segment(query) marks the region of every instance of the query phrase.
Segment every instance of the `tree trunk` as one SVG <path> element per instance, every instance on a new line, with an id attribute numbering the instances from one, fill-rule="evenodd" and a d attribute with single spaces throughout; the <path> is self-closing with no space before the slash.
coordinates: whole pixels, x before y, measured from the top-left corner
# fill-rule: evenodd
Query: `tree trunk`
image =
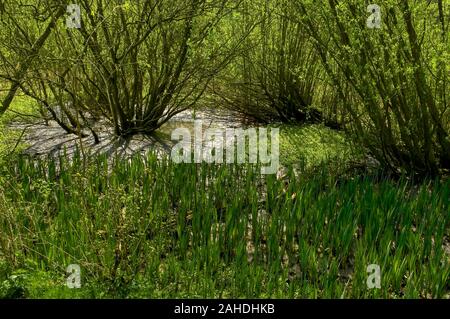
<path id="1" fill-rule="evenodd" d="M 18 70 L 17 70 L 12 78 L 12 83 L 10 87 L 9 91 L 7 95 L 2 102 L 2 104 L 0 107 L 0 117 L 8 109 L 16 94 L 19 88 L 21 83 L 27 72 L 31 64 L 44 44 L 50 35 L 53 29 L 56 25 L 57 20 L 65 13 L 65 8 L 61 6 L 56 13 L 54 17 L 52 17 L 50 22 L 47 27 L 43 33 L 33 45 L 28 56 L 25 59 L 19 66 Z"/>

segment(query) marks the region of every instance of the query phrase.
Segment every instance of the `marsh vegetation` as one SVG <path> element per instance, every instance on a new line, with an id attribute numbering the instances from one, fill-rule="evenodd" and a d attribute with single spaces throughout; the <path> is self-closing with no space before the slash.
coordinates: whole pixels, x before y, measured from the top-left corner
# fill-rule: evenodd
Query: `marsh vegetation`
<path id="1" fill-rule="evenodd" d="M 375 9 L 367 11 L 369 1 L 253 0 L 77 0 L 79 11 L 67 10 L 70 0 L 2 0 L 0 10 L 0 298 L 189 298 L 450 298 L 450 250 L 450 140 L 449 136 L 450 8 L 448 1 L 377 0 Z M 263 127 L 280 129 L 280 168 L 276 174 L 261 175 L 260 164 L 174 163 L 170 156 L 170 133 L 177 127 L 192 129 L 195 117 L 218 127 Z M 82 269 L 81 289 L 68 289 L 66 268 L 75 263 Z M 380 289 L 367 289 L 367 265 L 378 264 L 382 272 Z"/>

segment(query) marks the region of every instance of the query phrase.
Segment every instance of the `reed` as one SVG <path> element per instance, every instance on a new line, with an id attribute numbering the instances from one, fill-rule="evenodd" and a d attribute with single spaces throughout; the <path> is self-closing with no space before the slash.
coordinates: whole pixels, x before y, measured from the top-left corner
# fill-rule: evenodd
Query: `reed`
<path id="1" fill-rule="evenodd" d="M 302 166 L 299 175 L 289 168 L 285 179 L 278 179 L 273 175 L 262 176 L 257 166 L 249 165 L 175 164 L 166 159 L 158 160 L 155 155 L 110 161 L 103 155 L 85 160 L 77 152 L 71 161 L 63 154 L 57 161 L 22 157 L 3 166 L 0 181 L 0 296 L 7 297 L 209 297 L 257 297 L 390 298 L 449 297 L 449 181 L 430 180 L 418 186 L 406 178 L 397 181 L 372 177 L 336 178 L 323 166 L 313 172 Z M 82 269 L 82 289 L 65 288 L 65 268 L 70 264 L 79 264 Z M 366 289 L 366 266 L 379 263 L 382 271 L 381 289 Z"/>

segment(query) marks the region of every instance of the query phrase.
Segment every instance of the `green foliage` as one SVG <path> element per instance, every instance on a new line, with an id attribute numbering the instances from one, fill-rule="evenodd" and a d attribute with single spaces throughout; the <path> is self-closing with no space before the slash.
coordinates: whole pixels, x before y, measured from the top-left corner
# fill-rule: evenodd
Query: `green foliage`
<path id="1" fill-rule="evenodd" d="M 37 110 L 33 101 L 28 98 L 23 96 L 20 96 L 15 99 L 10 108 L 0 119 L 0 164 L 9 157 L 11 157 L 19 153 L 25 149 L 26 145 L 22 140 L 23 136 L 22 131 L 8 127 L 12 122 L 19 123 L 29 117 L 36 117 L 38 114 Z"/>
<path id="2" fill-rule="evenodd" d="M 326 120 L 319 109 L 328 109 L 326 103 L 330 103 L 330 87 L 324 79 L 319 57 L 310 38 L 307 34 L 304 26 L 298 23 L 298 17 L 294 14 L 296 6 L 294 2 L 285 0 L 259 0 L 257 1 L 244 1 L 241 10 L 231 23 L 237 24 L 231 32 L 247 35 L 243 49 L 224 74 L 219 86 L 214 88 L 214 92 L 225 106 L 242 114 L 248 119 L 269 123 L 275 121 L 305 123 L 320 123 Z"/>
<path id="3" fill-rule="evenodd" d="M 347 139 L 343 133 L 335 131 L 322 125 L 306 125 L 302 126 L 294 125 L 280 125 L 280 162 L 286 165 L 300 165 L 301 162 L 305 162 L 309 167 L 313 166 L 317 166 L 321 163 L 326 162 L 338 162 L 342 165 L 356 157 L 361 157 L 362 151 L 357 152 Z"/>
<path id="4" fill-rule="evenodd" d="M 2 176 L 6 176 L 0 186 L 0 261 L 7 274 L 2 276 L 2 294 L 7 297 L 46 296 L 71 297 L 78 296 L 101 297 L 290 297 L 344 297 L 391 298 L 446 297 L 450 268 L 448 252 L 449 220 L 449 181 L 430 181 L 418 187 L 406 179 L 397 182 L 369 177 L 348 179 L 337 178 L 324 167 L 310 171 L 300 167 L 300 176 L 289 170 L 285 179 L 260 175 L 258 168 L 253 166 L 190 164 L 176 165 L 169 161 L 158 161 L 154 155 L 110 162 L 103 157 L 90 159 L 90 164 L 75 154 L 72 164 L 63 156 L 57 161 L 34 161 L 24 158 L 3 168 Z M 83 289 L 71 290 L 64 287 L 65 268 L 72 263 L 81 264 Z M 382 267 L 382 289 L 369 291 L 366 286 L 366 266 L 375 262 Z"/>
<path id="5" fill-rule="evenodd" d="M 178 112 L 194 106 L 213 76 L 227 64 L 238 38 L 216 47 L 208 41 L 210 31 L 236 5 L 228 0 L 191 0 L 182 2 L 173 0 L 157 1 L 148 0 L 136 2 L 108 1 L 92 1 L 84 0 L 79 2 L 83 14 L 82 27 L 78 29 L 68 29 L 63 18 L 58 21 L 33 61 L 20 75 L 24 78 L 19 85 L 22 91 L 39 102 L 53 118 L 69 133 L 81 135 L 83 130 L 89 130 L 97 138 L 91 124 L 104 117 L 114 126 L 116 135 L 129 136 L 140 133 L 150 134 Z M 40 5 L 41 1 L 31 1 L 35 6 L 7 1 L 5 17 L 1 22 L 5 29 L 0 38 L 9 52 L 16 50 L 21 61 L 27 61 L 28 51 L 20 49 L 24 46 L 31 46 L 29 39 L 41 34 L 39 17 L 35 14 L 50 15 L 66 6 L 63 2 L 58 6 Z M 3 66 L 4 77 L 10 80 L 16 77 L 17 70 L 9 63 Z M 31 28 L 17 32 L 13 27 L 22 23 Z M 38 7 L 37 12 L 30 13 L 32 7 Z M 5 54 L 6 61 L 13 58 Z"/>
<path id="6" fill-rule="evenodd" d="M 450 170 L 449 109 L 449 72 L 450 43 L 448 18 L 450 11 L 448 1 L 381 0 L 377 3 L 381 8 L 381 28 L 368 28 L 367 1 L 354 0 L 344 1 L 233 0 L 145 1 L 80 1 L 82 24 L 81 29 L 67 29 L 61 10 L 66 8 L 66 1 L 43 1 L 31 0 L 26 3 L 7 0 L 3 3 L 0 38 L 0 76 L 8 85 L 0 113 L 7 109 L 16 93 L 21 91 L 39 102 L 41 117 L 50 117 L 69 133 L 85 136 L 90 133 L 99 142 L 94 126 L 100 121 L 112 125 L 117 135 L 151 134 L 179 112 L 194 107 L 200 103 L 229 108 L 239 112 L 245 119 L 267 123 L 280 122 L 320 123 L 335 129 L 344 129 L 386 168 L 398 174 L 414 172 L 422 176 L 435 176 Z"/>
<path id="7" fill-rule="evenodd" d="M 448 62 L 441 59 L 450 53 L 450 40 L 448 36 L 448 24 L 444 23 L 450 9 L 448 5 L 442 7 L 442 1 L 431 3 L 424 1 L 387 0 L 378 2 L 382 9 L 382 23 L 379 29 L 367 28 L 366 20 L 371 13 L 366 13 L 366 3 L 356 0 L 341 2 L 333 0 L 325 2 L 315 2 L 303 1 L 298 2 L 298 11 L 302 18 L 301 22 L 315 42 L 323 65 L 338 91 L 350 123 L 355 133 L 354 138 L 362 143 L 386 167 L 395 171 L 406 171 L 426 175 L 435 175 L 439 173 L 439 168 L 450 169 L 449 110 L 448 93 L 450 89 L 447 72 Z"/>
<path id="8" fill-rule="evenodd" d="M 430 178 L 450 170 L 449 110 L 450 70 L 449 3 L 444 1 L 378 0 L 382 13 L 381 28 L 367 28 L 367 1 L 209 0 L 78 1 L 82 11 L 82 29 L 67 29 L 63 16 L 68 1 L 1 1 L 0 38 L 1 117 L 0 122 L 0 298 L 196 298 L 239 297 L 254 298 L 449 298 L 450 260 L 450 180 Z M 52 118 L 68 133 L 85 137 L 89 131 L 98 142 L 95 125 L 103 122 L 113 127 L 116 135 L 152 134 L 178 112 L 194 107 L 201 102 L 214 107 L 230 107 L 248 119 L 280 126 L 281 162 L 287 166 L 275 175 L 261 176 L 258 165 L 175 164 L 167 158 L 158 159 L 154 153 L 129 159 L 61 154 L 47 159 L 16 155 L 25 147 L 20 141 L 21 133 L 7 126 L 23 117 Z M 66 288 L 66 266 L 79 263 L 82 270 L 82 289 Z M 367 265 L 378 264 L 382 270 L 381 289 L 367 290 Z M 374 157 L 398 179 L 392 179 L 359 163 Z M 286 125 L 273 122 L 313 122 L 321 125 Z M 325 126 L 344 129 L 337 132 Z"/>

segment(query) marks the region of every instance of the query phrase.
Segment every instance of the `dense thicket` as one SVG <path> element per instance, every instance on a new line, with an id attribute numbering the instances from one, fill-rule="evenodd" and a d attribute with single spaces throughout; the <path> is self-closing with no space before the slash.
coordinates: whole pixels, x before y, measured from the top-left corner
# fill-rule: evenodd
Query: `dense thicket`
<path id="1" fill-rule="evenodd" d="M 314 40 L 324 68 L 338 90 L 351 121 L 351 126 L 362 143 L 385 165 L 394 169 L 401 168 L 427 174 L 436 174 L 439 167 L 450 168 L 449 111 L 448 93 L 450 89 L 450 84 L 448 80 L 450 49 L 447 20 L 450 12 L 448 6 L 444 8 L 442 1 L 377 1 L 382 9 L 381 28 L 367 28 L 366 19 L 372 13 L 362 14 L 366 7 L 361 1 L 343 1 L 329 0 L 324 2 L 298 1 L 299 23 L 306 26 L 308 33 Z M 342 82 L 348 85 L 343 87 Z"/>
<path id="2" fill-rule="evenodd" d="M 202 94 L 211 78 L 229 61 L 233 51 L 233 39 L 222 45 L 209 42 L 209 32 L 239 3 L 226 0 L 199 0 L 181 1 L 169 0 L 121 1 L 83 0 L 79 3 L 82 12 L 81 27 L 68 29 L 63 18 L 53 29 L 51 34 L 45 38 L 45 45 L 36 46 L 31 40 L 28 46 L 41 48 L 37 57 L 27 47 L 17 55 L 28 69 L 7 68 L 7 75 L 23 92 L 39 101 L 68 132 L 75 132 L 89 123 L 88 117 L 98 118 L 102 116 L 110 121 L 117 135 L 125 136 L 140 133 L 151 133 L 176 114 L 193 106 Z M 39 34 L 39 16 L 47 14 L 53 22 L 60 16 L 60 9 L 64 4 L 53 7 L 47 2 L 48 6 L 39 6 L 40 1 L 28 1 L 29 5 L 7 3 L 5 24 L 9 26 L 9 34 L 5 34 L 5 46 L 19 51 L 23 42 Z M 33 56 L 34 65 L 30 67 L 29 56 Z M 24 29 L 15 27 L 24 23 L 28 26 Z M 27 76 L 18 78 L 16 72 Z M 11 64 L 11 60 L 5 57 L 5 61 Z"/>
<path id="3" fill-rule="evenodd" d="M 6 110 L 19 89 L 39 102 L 45 114 L 49 113 L 67 132 L 81 135 L 89 129 L 94 135 L 93 122 L 103 118 L 110 122 L 117 135 L 128 136 L 140 133 L 151 133 L 180 111 L 197 106 L 204 95 L 214 99 L 217 105 L 234 109 L 250 119 L 262 122 L 321 122 L 336 128 L 346 128 L 374 156 L 389 169 L 433 175 L 450 168 L 449 113 L 449 73 L 450 45 L 448 21 L 450 4 L 442 1 L 382 0 L 376 1 L 381 10 L 380 28 L 370 28 L 372 13 L 367 11 L 368 1 L 255 0 L 142 0 L 136 1 L 104 0 L 80 0 L 82 23 L 80 29 L 68 29 L 63 16 L 69 1 L 7 0 L 2 2 L 0 42 L 0 76 L 10 84 L 7 93 L 2 99 L 0 114 Z"/>
<path id="4" fill-rule="evenodd" d="M 283 0 L 258 0 L 256 1 L 245 1 L 239 13 L 239 22 L 240 29 L 234 32 L 249 33 L 244 47 L 238 59 L 234 61 L 232 70 L 223 75 L 222 85 L 215 89 L 215 93 L 225 102 L 225 106 L 243 113 L 247 116 L 261 122 L 281 121 L 286 122 L 322 122 L 323 116 L 315 105 L 329 104 L 333 96 L 332 89 L 323 77 L 323 70 L 320 65 L 320 58 L 312 43 L 311 39 L 306 32 L 305 26 L 297 22 L 293 13 L 296 7 L 295 1 Z"/>

